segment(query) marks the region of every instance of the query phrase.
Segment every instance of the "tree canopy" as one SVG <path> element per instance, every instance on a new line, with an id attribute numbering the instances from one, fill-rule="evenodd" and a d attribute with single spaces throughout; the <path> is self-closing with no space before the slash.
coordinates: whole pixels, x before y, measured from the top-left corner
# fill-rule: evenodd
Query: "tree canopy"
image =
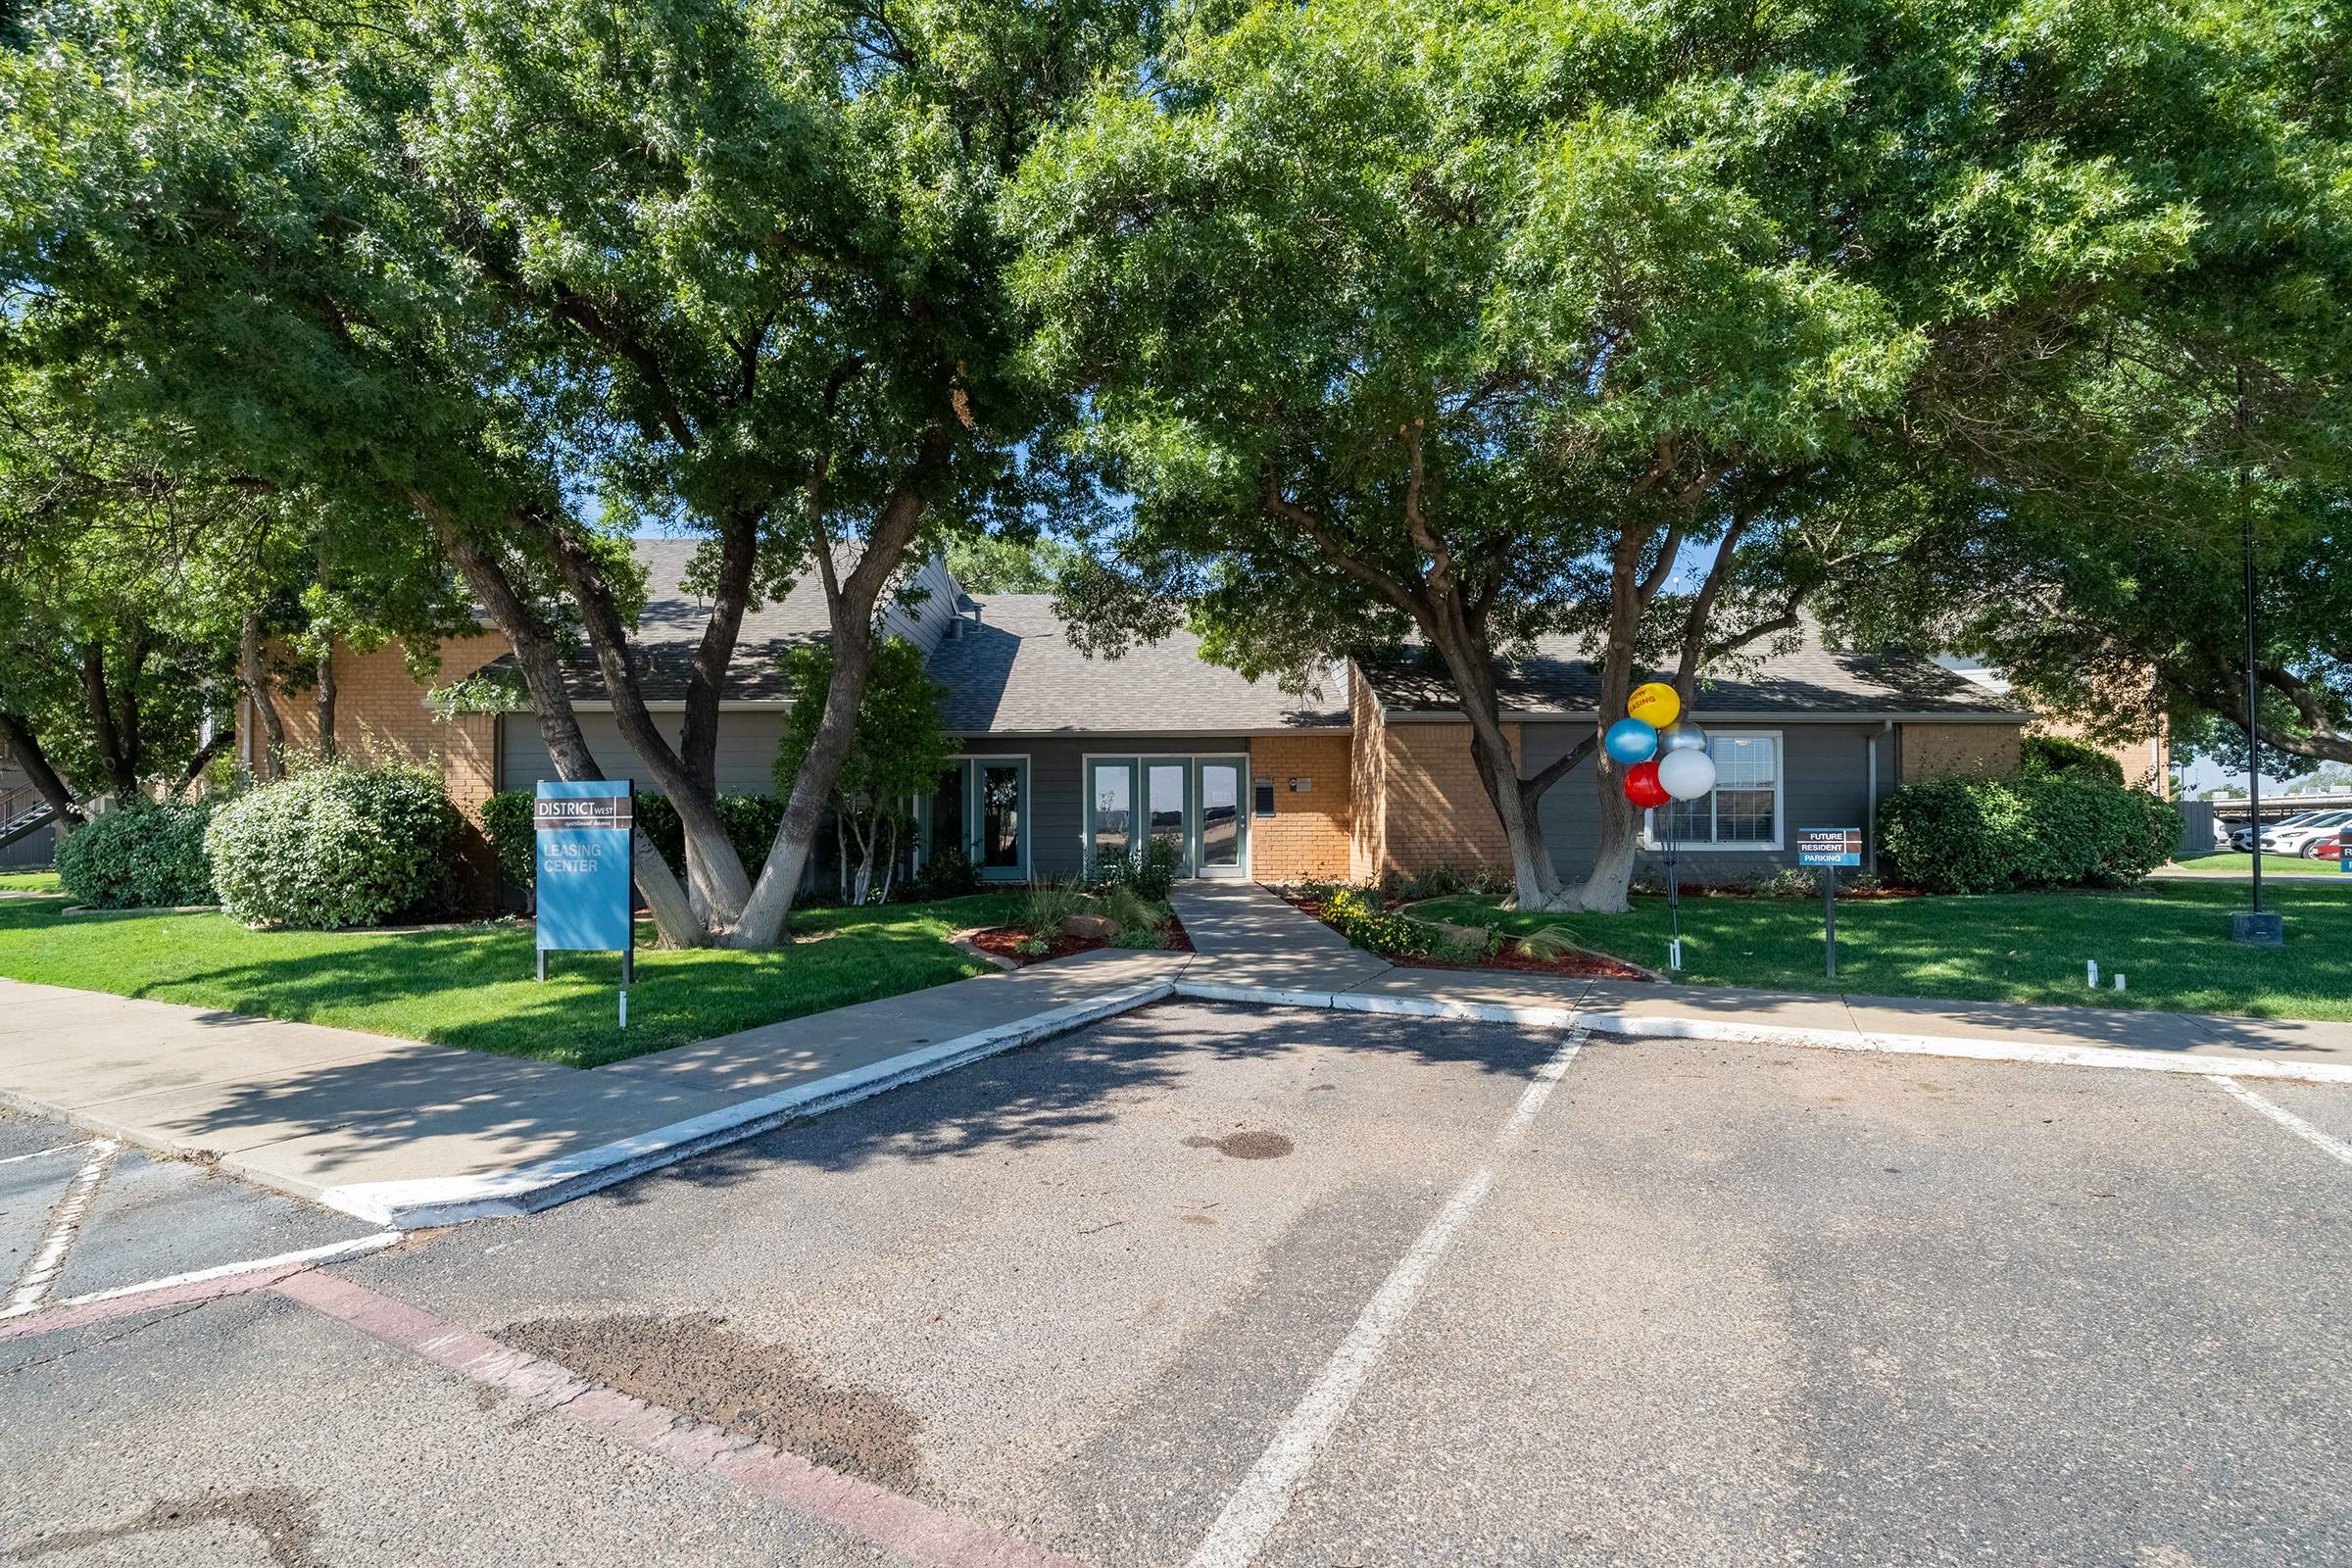
<path id="1" fill-rule="evenodd" d="M 1593 752 L 1592 740 L 1523 778 L 1494 695 L 1494 659 L 1547 633 L 1582 639 L 1600 666 L 1599 722 L 1615 718 L 1642 662 L 1659 663 L 1689 696 L 1697 674 L 1798 628 L 1805 607 L 1863 622 L 1877 574 L 1929 555 L 1969 563 L 1971 527 L 2039 496 L 2099 515 L 2207 411 L 2127 398 L 2118 356 L 2162 353 L 2168 374 L 2260 360 L 2332 287 L 2342 246 L 2269 293 L 2246 286 L 2309 245 L 2284 215 L 2341 207 L 2341 136 L 2293 113 L 2326 95 L 2328 66 L 2301 28 L 2318 11 L 1842 0 L 1794 7 L 1329 3 L 1198 12 L 1144 77 L 1102 92 L 1083 122 L 1051 134 L 1023 172 L 1014 203 L 1033 243 L 1018 281 L 1043 318 L 1036 362 L 1087 395 L 1082 446 L 1137 503 L 1100 536 L 1106 563 L 1065 597 L 1103 641 L 1156 631 L 1184 606 L 1216 658 L 1297 678 L 1311 660 L 1412 637 L 1445 666 L 1471 723 L 1473 755 L 1510 841 L 1523 904 L 1622 907 L 1637 827 L 1609 760 L 1594 757 L 1603 850 L 1582 888 L 1561 888 L 1534 818 L 1541 794 Z M 2095 397 L 2111 416 L 2082 431 L 2066 415 Z"/>

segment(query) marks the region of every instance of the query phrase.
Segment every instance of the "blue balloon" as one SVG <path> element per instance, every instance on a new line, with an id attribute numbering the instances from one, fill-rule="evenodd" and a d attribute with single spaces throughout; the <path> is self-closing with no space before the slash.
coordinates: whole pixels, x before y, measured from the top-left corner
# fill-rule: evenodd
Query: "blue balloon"
<path id="1" fill-rule="evenodd" d="M 1647 760 L 1656 753 L 1658 746 L 1658 731 L 1651 725 L 1639 719 L 1628 717 L 1611 724 L 1604 735 L 1604 747 L 1610 757 L 1621 763 L 1635 764 Z"/>

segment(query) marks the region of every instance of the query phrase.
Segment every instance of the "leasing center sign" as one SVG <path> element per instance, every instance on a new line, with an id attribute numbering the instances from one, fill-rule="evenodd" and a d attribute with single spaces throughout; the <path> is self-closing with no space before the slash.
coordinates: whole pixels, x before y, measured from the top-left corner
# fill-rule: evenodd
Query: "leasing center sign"
<path id="1" fill-rule="evenodd" d="M 537 785 L 535 800 L 537 947 L 539 951 L 614 951 L 629 954 L 634 946 L 631 909 L 633 840 L 633 795 L 630 781 L 542 782 Z"/>

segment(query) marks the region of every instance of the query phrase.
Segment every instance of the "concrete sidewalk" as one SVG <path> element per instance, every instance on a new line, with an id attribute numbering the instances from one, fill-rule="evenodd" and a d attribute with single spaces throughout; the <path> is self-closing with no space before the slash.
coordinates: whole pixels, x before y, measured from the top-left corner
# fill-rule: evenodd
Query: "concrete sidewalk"
<path id="1" fill-rule="evenodd" d="M 1161 997 L 1186 955 L 1105 950 L 1011 973 L 990 975 L 740 1032 L 592 1071 L 353 1031 L 0 980 L 0 1102 L 58 1115 L 91 1131 L 197 1159 L 373 1221 L 411 1226 L 542 1206 L 650 1166 Z"/>
<path id="2" fill-rule="evenodd" d="M 1103 950 L 744 1031 L 590 1071 L 351 1031 L 0 980 L 0 1100 L 136 1145 L 186 1155 L 377 1223 L 408 1227 L 529 1211 L 724 1143 L 1172 996 L 1561 1027 L 1582 1022 L 1595 1032 L 2352 1083 L 2352 1025 L 2096 1008 L 1776 993 L 1390 965 L 1254 884 L 1191 883 L 1173 897 L 1198 955 Z"/>
<path id="3" fill-rule="evenodd" d="M 2352 1023 L 2256 1018 L 2119 1008 L 1761 991 L 1736 988 L 1588 980 L 1508 971 L 1397 966 L 1346 945 L 1331 929 L 1260 886 L 1201 883 L 1178 888 L 1174 903 L 1204 958 L 1185 972 L 1178 993 L 1239 1001 L 1417 1012 L 1557 1026 L 1573 1017 L 1601 1033 L 1737 1041 L 2352 1083 Z"/>

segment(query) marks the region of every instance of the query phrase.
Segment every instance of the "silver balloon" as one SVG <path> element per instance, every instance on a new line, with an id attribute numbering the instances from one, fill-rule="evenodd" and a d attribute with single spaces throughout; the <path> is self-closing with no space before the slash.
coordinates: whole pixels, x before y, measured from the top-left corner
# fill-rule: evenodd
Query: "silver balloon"
<path id="1" fill-rule="evenodd" d="M 1658 782 L 1673 799 L 1688 801 L 1706 795 L 1714 788 L 1717 776 L 1716 765 L 1710 756 L 1704 752 L 1686 749 L 1662 755 L 1657 764 Z"/>
<path id="2" fill-rule="evenodd" d="M 1683 751 L 1708 752 L 1710 745 L 1709 738 L 1701 727 L 1687 718 L 1676 722 L 1660 732 L 1659 750 L 1661 754 Z"/>

